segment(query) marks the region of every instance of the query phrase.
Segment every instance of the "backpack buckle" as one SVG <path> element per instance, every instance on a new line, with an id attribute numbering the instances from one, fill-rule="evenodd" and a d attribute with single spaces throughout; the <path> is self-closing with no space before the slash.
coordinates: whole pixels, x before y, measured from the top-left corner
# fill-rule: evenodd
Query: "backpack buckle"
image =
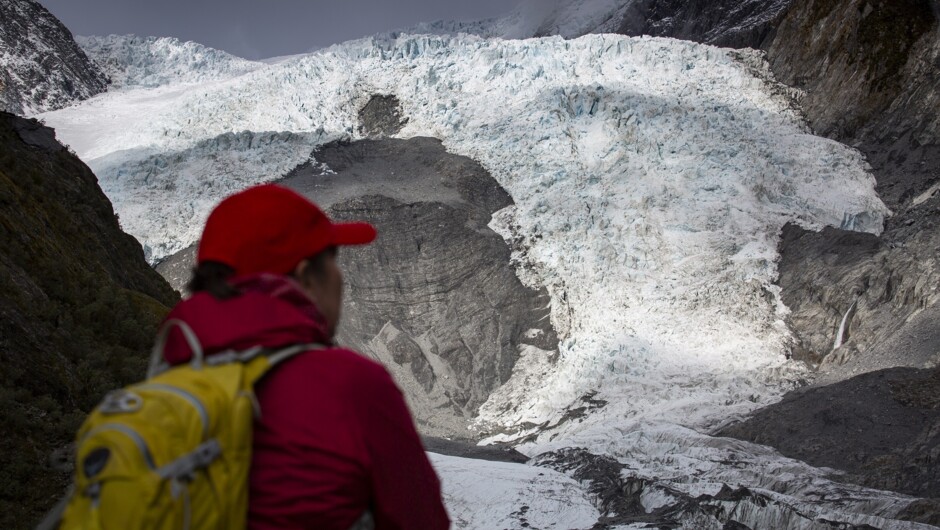
<path id="1" fill-rule="evenodd" d="M 100 497 L 101 493 L 101 486 L 102 486 L 100 482 L 94 482 L 87 487 L 84 492 L 84 495 L 89 498 L 93 501 L 97 501 Z"/>
<path id="2" fill-rule="evenodd" d="M 114 414 L 131 413 L 140 410 L 143 404 L 143 399 L 138 395 L 132 392 L 122 389 L 108 393 L 104 398 L 98 409 L 102 414 Z"/>

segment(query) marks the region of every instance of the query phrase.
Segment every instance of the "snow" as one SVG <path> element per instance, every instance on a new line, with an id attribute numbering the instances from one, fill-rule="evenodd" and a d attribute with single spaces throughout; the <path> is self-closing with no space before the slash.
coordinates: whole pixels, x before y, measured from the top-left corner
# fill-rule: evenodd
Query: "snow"
<path id="1" fill-rule="evenodd" d="M 222 68 L 203 78 L 197 73 L 143 75 L 149 81 L 105 94 L 77 106 L 41 116 L 95 171 L 126 229 L 143 242 L 153 262 L 195 242 L 211 203 L 252 183 L 274 180 L 309 157 L 314 147 L 335 139 L 359 139 L 357 111 L 374 94 L 396 94 L 409 121 L 399 135 L 440 137 L 449 151 L 479 160 L 511 195 L 516 204 L 495 214 L 491 226 L 511 243 L 519 277 L 528 284 L 547 288 L 552 298 L 552 321 L 562 340 L 558 361 L 535 347 L 524 350 L 511 379 L 481 407 L 477 427 L 495 440 L 516 441 L 533 434 L 520 448 L 529 455 L 575 445 L 614 456 L 639 473 L 694 492 L 723 482 L 784 491 L 794 503 L 813 503 L 812 485 L 829 495 L 842 490 L 815 470 L 748 446 L 739 450 L 740 467 L 715 457 L 715 439 L 702 434 L 773 401 L 808 375 L 787 358 L 786 310 L 775 286 L 778 231 L 789 221 L 814 230 L 830 224 L 878 233 L 888 212 L 874 191 L 874 182 L 861 155 L 849 147 L 812 135 L 783 91 L 751 68 L 759 56 L 673 40 L 594 35 L 567 41 L 558 37 L 518 41 L 474 36 L 389 35 L 342 44 L 312 54 L 244 68 Z M 517 480 L 534 468 L 458 461 L 435 459 L 444 477 L 450 505 L 469 528 L 498 527 L 529 497 L 529 521 L 588 520 L 583 491 L 558 476 L 527 489 Z M 893 516 L 911 500 L 849 488 L 843 511 Z M 565 412 L 588 397 L 607 402 L 575 422 Z M 580 25 L 599 20 L 578 9 Z M 792 481 L 769 483 L 788 476 L 775 472 L 793 470 Z"/>
<path id="2" fill-rule="evenodd" d="M 442 487 L 445 501 L 454 529 L 469 529 L 519 528 L 523 527 L 545 529 L 563 529 L 590 528 L 597 522 L 599 515 L 583 486 L 568 476 L 553 470 L 520 464 L 476 460 L 428 453 L 433 465 L 442 479 Z"/>
<path id="3" fill-rule="evenodd" d="M 925 203 L 929 200 L 938 192 L 940 192 L 940 181 L 926 191 L 914 198 L 912 202 L 913 207 L 919 206 Z"/>
<path id="4" fill-rule="evenodd" d="M 262 64 L 233 56 L 225 52 L 213 49 L 194 42 L 183 42 L 173 38 L 142 37 L 110 35 L 106 37 L 78 36 L 76 40 L 88 57 L 98 64 L 101 69 L 111 80 L 113 89 L 128 87 L 153 87 L 181 83 L 197 83 L 217 79 L 227 78 L 259 68 Z"/>

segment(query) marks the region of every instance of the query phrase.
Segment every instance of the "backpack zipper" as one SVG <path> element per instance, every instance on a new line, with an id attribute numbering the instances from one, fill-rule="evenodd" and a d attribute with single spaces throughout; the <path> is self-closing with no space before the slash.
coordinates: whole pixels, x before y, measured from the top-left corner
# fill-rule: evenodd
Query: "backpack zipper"
<path id="1" fill-rule="evenodd" d="M 156 469 L 152 455 L 144 439 L 136 431 L 129 427 L 121 424 L 111 423 L 105 423 L 87 433 L 77 445 L 81 445 L 92 436 L 107 431 L 114 431 L 122 433 L 133 441 L 137 446 L 148 467 L 152 470 Z"/>

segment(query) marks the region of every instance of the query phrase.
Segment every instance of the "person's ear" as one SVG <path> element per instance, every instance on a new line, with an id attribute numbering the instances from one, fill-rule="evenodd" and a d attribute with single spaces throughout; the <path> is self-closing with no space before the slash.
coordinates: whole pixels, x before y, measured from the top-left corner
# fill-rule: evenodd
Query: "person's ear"
<path id="1" fill-rule="evenodd" d="M 311 265 L 310 264 L 309 260 L 305 259 L 299 262 L 296 266 L 293 272 L 293 277 L 302 285 L 307 286 L 308 281 L 307 278 L 307 273 Z"/>

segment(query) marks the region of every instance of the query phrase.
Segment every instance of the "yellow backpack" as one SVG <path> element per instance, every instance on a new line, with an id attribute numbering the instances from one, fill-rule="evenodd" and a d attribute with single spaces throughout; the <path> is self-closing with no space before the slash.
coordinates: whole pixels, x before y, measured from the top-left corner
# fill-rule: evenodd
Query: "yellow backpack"
<path id="1" fill-rule="evenodd" d="M 249 467 L 251 460 L 253 418 L 260 413 L 253 386 L 275 365 L 301 352 L 323 347 L 319 345 L 298 345 L 275 351 L 256 348 L 239 352 L 231 351 L 205 357 L 196 335 L 186 323 L 178 320 L 168 321 L 157 336 L 146 381 L 109 393 L 83 424 L 77 436 L 74 484 L 70 492 L 36 529 L 85 530 L 245 529 L 246 523 Z M 170 368 L 163 361 L 163 351 L 170 331 L 176 327 L 181 331 L 194 355 L 191 363 Z"/>

